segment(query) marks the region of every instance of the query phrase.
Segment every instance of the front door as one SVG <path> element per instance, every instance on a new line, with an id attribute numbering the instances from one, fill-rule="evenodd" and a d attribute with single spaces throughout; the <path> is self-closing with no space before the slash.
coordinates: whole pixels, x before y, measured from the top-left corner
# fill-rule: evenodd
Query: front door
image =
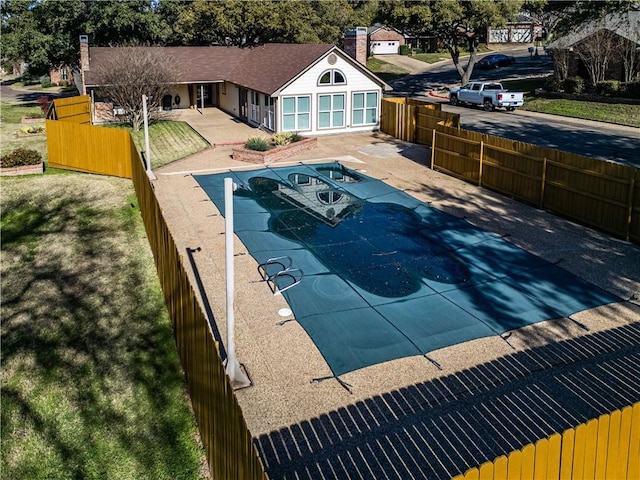
<path id="1" fill-rule="evenodd" d="M 248 93 L 247 89 L 241 88 L 239 90 L 239 116 L 241 120 L 247 121 L 248 117 Z"/>

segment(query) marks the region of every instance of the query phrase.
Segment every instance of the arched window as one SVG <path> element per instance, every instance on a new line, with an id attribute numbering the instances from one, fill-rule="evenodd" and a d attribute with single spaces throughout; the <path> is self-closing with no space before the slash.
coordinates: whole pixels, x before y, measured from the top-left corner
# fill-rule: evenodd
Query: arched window
<path id="1" fill-rule="evenodd" d="M 341 85 L 346 84 L 346 79 L 344 75 L 341 71 L 334 69 L 328 70 L 322 73 L 318 80 L 318 85 Z"/>

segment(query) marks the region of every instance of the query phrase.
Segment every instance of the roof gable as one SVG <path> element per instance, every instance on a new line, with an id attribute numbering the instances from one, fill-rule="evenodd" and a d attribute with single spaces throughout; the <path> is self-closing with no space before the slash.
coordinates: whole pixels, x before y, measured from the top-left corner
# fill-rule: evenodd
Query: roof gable
<path id="1" fill-rule="evenodd" d="M 630 41 L 640 45 L 640 11 L 630 11 L 620 14 L 610 14 L 599 20 L 589 22 L 581 26 L 578 30 L 558 39 L 551 44 L 548 48 L 555 49 L 565 49 L 573 46 L 587 38 L 600 30 L 604 29 L 612 32 Z"/>

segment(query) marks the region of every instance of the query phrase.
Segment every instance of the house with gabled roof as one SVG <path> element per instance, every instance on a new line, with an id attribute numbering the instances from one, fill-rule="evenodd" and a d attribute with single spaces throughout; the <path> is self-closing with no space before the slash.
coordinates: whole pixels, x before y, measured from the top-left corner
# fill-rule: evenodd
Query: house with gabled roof
<path id="1" fill-rule="evenodd" d="M 132 47 L 161 49 L 162 53 L 180 60 L 180 71 L 178 81 L 163 101 L 163 109 L 216 107 L 251 125 L 273 132 L 291 131 L 309 135 L 378 130 L 380 123 L 380 108 L 383 91 L 391 87 L 336 46 L 327 44 L 281 44 L 273 43 L 244 48 L 220 46 L 196 47 Z M 99 91 L 101 80 L 97 74 L 101 62 L 106 62 L 109 56 L 116 54 L 117 47 L 89 47 L 87 36 L 81 36 L 82 94 Z"/>
<path id="2" fill-rule="evenodd" d="M 567 62 L 567 77 L 580 76 L 587 77 L 586 69 L 583 61 L 577 52 L 583 45 L 594 49 L 595 39 L 601 43 L 605 38 L 613 40 L 614 50 L 605 72 L 605 79 L 610 80 L 619 80 L 624 81 L 624 62 L 633 62 L 636 77 L 640 76 L 640 11 L 627 11 L 629 12 L 608 14 L 602 18 L 585 23 L 574 31 L 556 40 L 548 46 L 555 64 L 560 61 Z M 594 37 L 602 33 L 603 37 Z"/>

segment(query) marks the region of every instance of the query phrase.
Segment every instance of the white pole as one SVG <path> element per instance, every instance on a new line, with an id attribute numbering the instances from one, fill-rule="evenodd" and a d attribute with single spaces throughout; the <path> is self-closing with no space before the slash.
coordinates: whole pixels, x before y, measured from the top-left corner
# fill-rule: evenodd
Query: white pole
<path id="1" fill-rule="evenodd" d="M 234 302 L 234 248 L 233 243 L 234 239 L 233 222 L 233 193 L 235 185 L 233 183 L 232 178 L 224 178 L 225 218 L 225 262 L 226 284 L 226 306 L 227 328 L 227 349 L 226 372 L 230 379 L 234 388 L 240 388 L 250 386 L 250 381 L 242 371 L 235 354 L 235 346 L 234 331 L 235 325 L 233 300 Z"/>
<path id="2" fill-rule="evenodd" d="M 204 111 L 204 86 L 202 85 L 200 86 L 201 90 L 201 110 Z"/>
<path id="3" fill-rule="evenodd" d="M 151 160 L 149 142 L 148 122 L 147 103 L 147 96 L 143 94 L 142 97 L 143 107 L 144 125 L 145 147 L 146 169 L 148 176 L 151 172 Z"/>

